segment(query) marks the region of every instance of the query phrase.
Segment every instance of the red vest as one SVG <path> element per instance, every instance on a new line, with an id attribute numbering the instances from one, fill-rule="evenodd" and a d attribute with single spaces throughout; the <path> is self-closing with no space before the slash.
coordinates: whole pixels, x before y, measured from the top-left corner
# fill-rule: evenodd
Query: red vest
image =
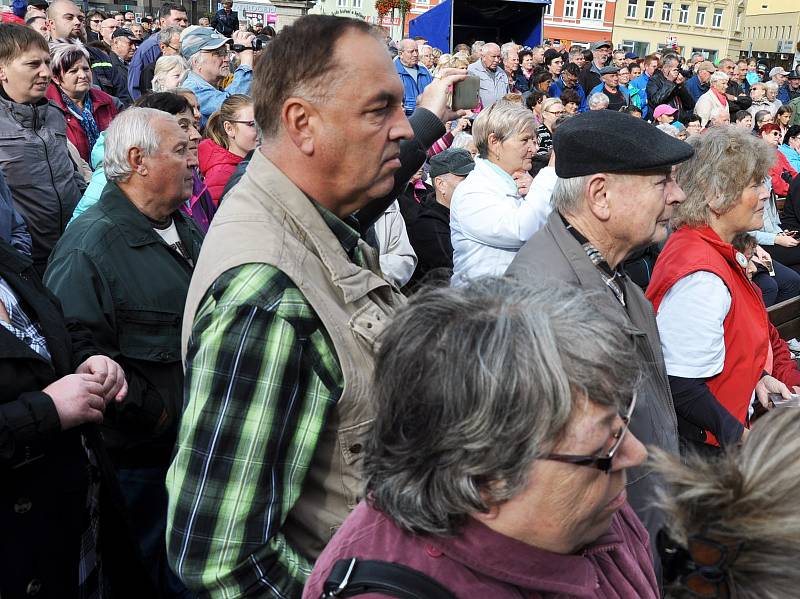
<path id="1" fill-rule="evenodd" d="M 731 296 L 731 305 L 724 322 L 725 361 L 722 372 L 708 380 L 707 384 L 716 399 L 738 420 L 747 427 L 748 410 L 754 389 L 761 376 L 767 362 L 770 341 L 767 316 L 758 290 L 750 283 L 743 268 L 736 260 L 737 251 L 730 244 L 723 242 L 710 227 L 692 228 L 684 226 L 672 234 L 658 258 L 646 294 L 657 314 L 662 298 L 678 280 L 694 272 L 705 271 L 713 273 L 724 282 Z M 713 435 L 706 431 L 706 442 L 719 445 Z"/>

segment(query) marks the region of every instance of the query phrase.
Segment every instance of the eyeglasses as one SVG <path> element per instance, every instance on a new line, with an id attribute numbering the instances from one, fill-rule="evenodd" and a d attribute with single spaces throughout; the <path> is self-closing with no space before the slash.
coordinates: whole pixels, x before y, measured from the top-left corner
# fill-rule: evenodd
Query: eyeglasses
<path id="1" fill-rule="evenodd" d="M 562 110 L 555 110 L 557 111 L 550 110 L 545 111 L 545 112 L 558 116 L 562 115 L 566 111 Z"/>
<path id="2" fill-rule="evenodd" d="M 223 57 L 228 56 L 228 51 L 224 46 L 220 48 L 212 50 L 204 50 L 204 52 L 209 52 L 207 53 L 214 55 L 212 56 Z"/>
<path id="3" fill-rule="evenodd" d="M 595 468 L 609 474 L 611 469 L 613 459 L 619 449 L 624 441 L 637 400 L 637 394 L 635 391 L 626 414 L 620 416 L 623 422 L 623 427 L 617 432 L 613 434 L 615 442 L 606 455 L 583 456 L 562 454 L 548 454 L 539 459 L 562 462 L 582 466 Z"/>
<path id="4" fill-rule="evenodd" d="M 90 22 L 96 24 L 101 23 L 102 21 L 102 19 L 91 19 Z"/>

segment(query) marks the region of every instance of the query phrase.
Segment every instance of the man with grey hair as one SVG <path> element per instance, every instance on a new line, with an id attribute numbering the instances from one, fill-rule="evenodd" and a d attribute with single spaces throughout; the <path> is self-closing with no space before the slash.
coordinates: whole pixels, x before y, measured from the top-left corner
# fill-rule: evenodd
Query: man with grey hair
<path id="1" fill-rule="evenodd" d="M 519 46 L 513 42 L 509 42 L 501 45 L 501 56 L 503 67 L 509 81 L 509 91 L 514 88 L 515 77 L 520 64 L 519 55 Z"/>
<path id="2" fill-rule="evenodd" d="M 181 55 L 189 61 L 191 69 L 182 87 L 194 92 L 197 98 L 201 114 L 201 126 L 205 126 L 207 119 L 220 108 L 223 102 L 232 95 L 237 94 L 249 95 L 252 79 L 254 54 L 252 44 L 255 35 L 246 31 L 236 30 L 232 36 L 232 40 L 221 35 L 211 28 L 194 27 L 181 37 Z M 219 89 L 220 82 L 230 74 L 229 67 L 231 53 L 227 46 L 230 41 L 239 48 L 235 51 L 239 63 L 233 74 L 233 80 L 223 89 Z"/>
<path id="3" fill-rule="evenodd" d="M 423 44 L 418 47 L 419 57 L 419 63 L 423 66 L 430 71 L 435 65 L 433 63 L 433 48 L 427 44 Z"/>
<path id="4" fill-rule="evenodd" d="M 588 106 L 590 111 L 595 111 L 607 109 L 609 105 L 609 100 L 608 96 L 601 92 L 598 92 L 591 95 L 588 99 Z"/>
<path id="5" fill-rule="evenodd" d="M 419 49 L 414 39 L 404 38 L 398 44 L 398 54 L 394 61 L 395 68 L 403 86 L 403 105 L 406 116 L 411 115 L 416 107 L 417 99 L 431 82 L 433 78 L 427 66 L 419 64 Z"/>
<path id="6" fill-rule="evenodd" d="M 507 95 L 509 88 L 509 78 L 504 70 L 498 68 L 501 58 L 501 49 L 496 43 L 487 43 L 480 48 L 480 60 L 469 65 L 468 74 L 479 78 L 480 82 L 479 96 L 484 109 L 489 108 L 493 103 Z"/>
<path id="7" fill-rule="evenodd" d="M 104 440 L 116 468 L 123 498 L 135 524 L 135 532 L 153 583 L 164 592 L 181 591 L 182 584 L 166 569 L 165 542 L 167 501 L 165 479 L 176 436 L 182 406 L 183 374 L 180 358 L 180 332 L 185 299 L 202 240 L 202 232 L 178 209 L 192 193 L 192 169 L 197 166 L 196 155 L 189 151 L 190 138 L 173 115 L 157 110 L 133 107 L 119 114 L 106 131 L 104 170 L 108 182 L 99 201 L 72 223 L 53 252 L 43 281 L 60 300 L 66 319 L 73 319 L 89 329 L 99 350 L 124 366 L 129 392 L 121 403 L 107 406 L 102 428 Z"/>
<path id="8" fill-rule="evenodd" d="M 506 273 L 524 280 L 552 279 L 569 282 L 603 293 L 606 301 L 625 317 L 630 326 L 628 332 L 645 369 L 636 412 L 631 423 L 631 431 L 645 444 L 655 446 L 674 454 L 679 453 L 677 419 L 668 382 L 653 308 L 640 289 L 620 267 L 631 252 L 665 240 L 672 206 L 686 199 L 672 176 L 672 167 L 692 156 L 692 146 L 668 136 L 643 120 L 618 112 L 603 110 L 584 113 L 567 120 L 554 133 L 555 168 L 558 178 L 552 197 L 553 211 L 544 227 L 535 233 L 515 257 Z M 657 478 L 646 467 L 631 469 L 628 487 L 629 500 L 648 530 L 658 572 L 659 560 L 655 546 L 656 536 L 663 523 L 663 516 L 652 507 Z"/>

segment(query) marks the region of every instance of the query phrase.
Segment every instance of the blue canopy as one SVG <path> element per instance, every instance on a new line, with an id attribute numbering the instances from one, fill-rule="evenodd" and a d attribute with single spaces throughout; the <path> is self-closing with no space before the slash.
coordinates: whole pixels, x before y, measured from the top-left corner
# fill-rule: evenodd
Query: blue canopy
<path id="1" fill-rule="evenodd" d="M 543 11 L 545 6 L 551 3 L 551 0 L 485 0 L 479 3 L 468 0 L 445 0 L 409 22 L 409 36 L 414 37 L 423 37 L 432 46 L 449 53 L 457 43 L 470 43 L 476 39 L 487 41 L 504 41 L 513 40 L 523 45 L 533 46 L 541 43 L 543 31 Z"/>

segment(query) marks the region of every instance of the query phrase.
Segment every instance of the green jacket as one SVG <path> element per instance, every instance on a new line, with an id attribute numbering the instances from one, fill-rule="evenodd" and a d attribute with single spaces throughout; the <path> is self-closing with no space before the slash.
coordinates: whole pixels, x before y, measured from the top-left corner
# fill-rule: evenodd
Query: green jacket
<path id="1" fill-rule="evenodd" d="M 800 96 L 790 101 L 788 105 L 790 107 L 793 109 L 793 116 L 790 125 L 800 125 Z"/>
<path id="2" fill-rule="evenodd" d="M 122 364 L 129 385 L 128 396 L 119 404 L 111 403 L 107 406 L 103 428 L 104 438 L 112 456 L 120 467 L 152 467 L 168 465 L 175 438 L 182 401 L 183 376 L 180 351 L 182 316 L 190 279 L 200 251 L 203 235 L 193 222 L 177 210 L 172 215 L 181 241 L 191 260 L 191 264 L 163 241 L 149 221 L 128 199 L 115 183 L 109 182 L 97 203 L 75 220 L 61 238 L 53 252 L 45 276 L 45 284 L 61 301 L 66 319 L 78 320 L 91 331 L 98 350 Z"/>

